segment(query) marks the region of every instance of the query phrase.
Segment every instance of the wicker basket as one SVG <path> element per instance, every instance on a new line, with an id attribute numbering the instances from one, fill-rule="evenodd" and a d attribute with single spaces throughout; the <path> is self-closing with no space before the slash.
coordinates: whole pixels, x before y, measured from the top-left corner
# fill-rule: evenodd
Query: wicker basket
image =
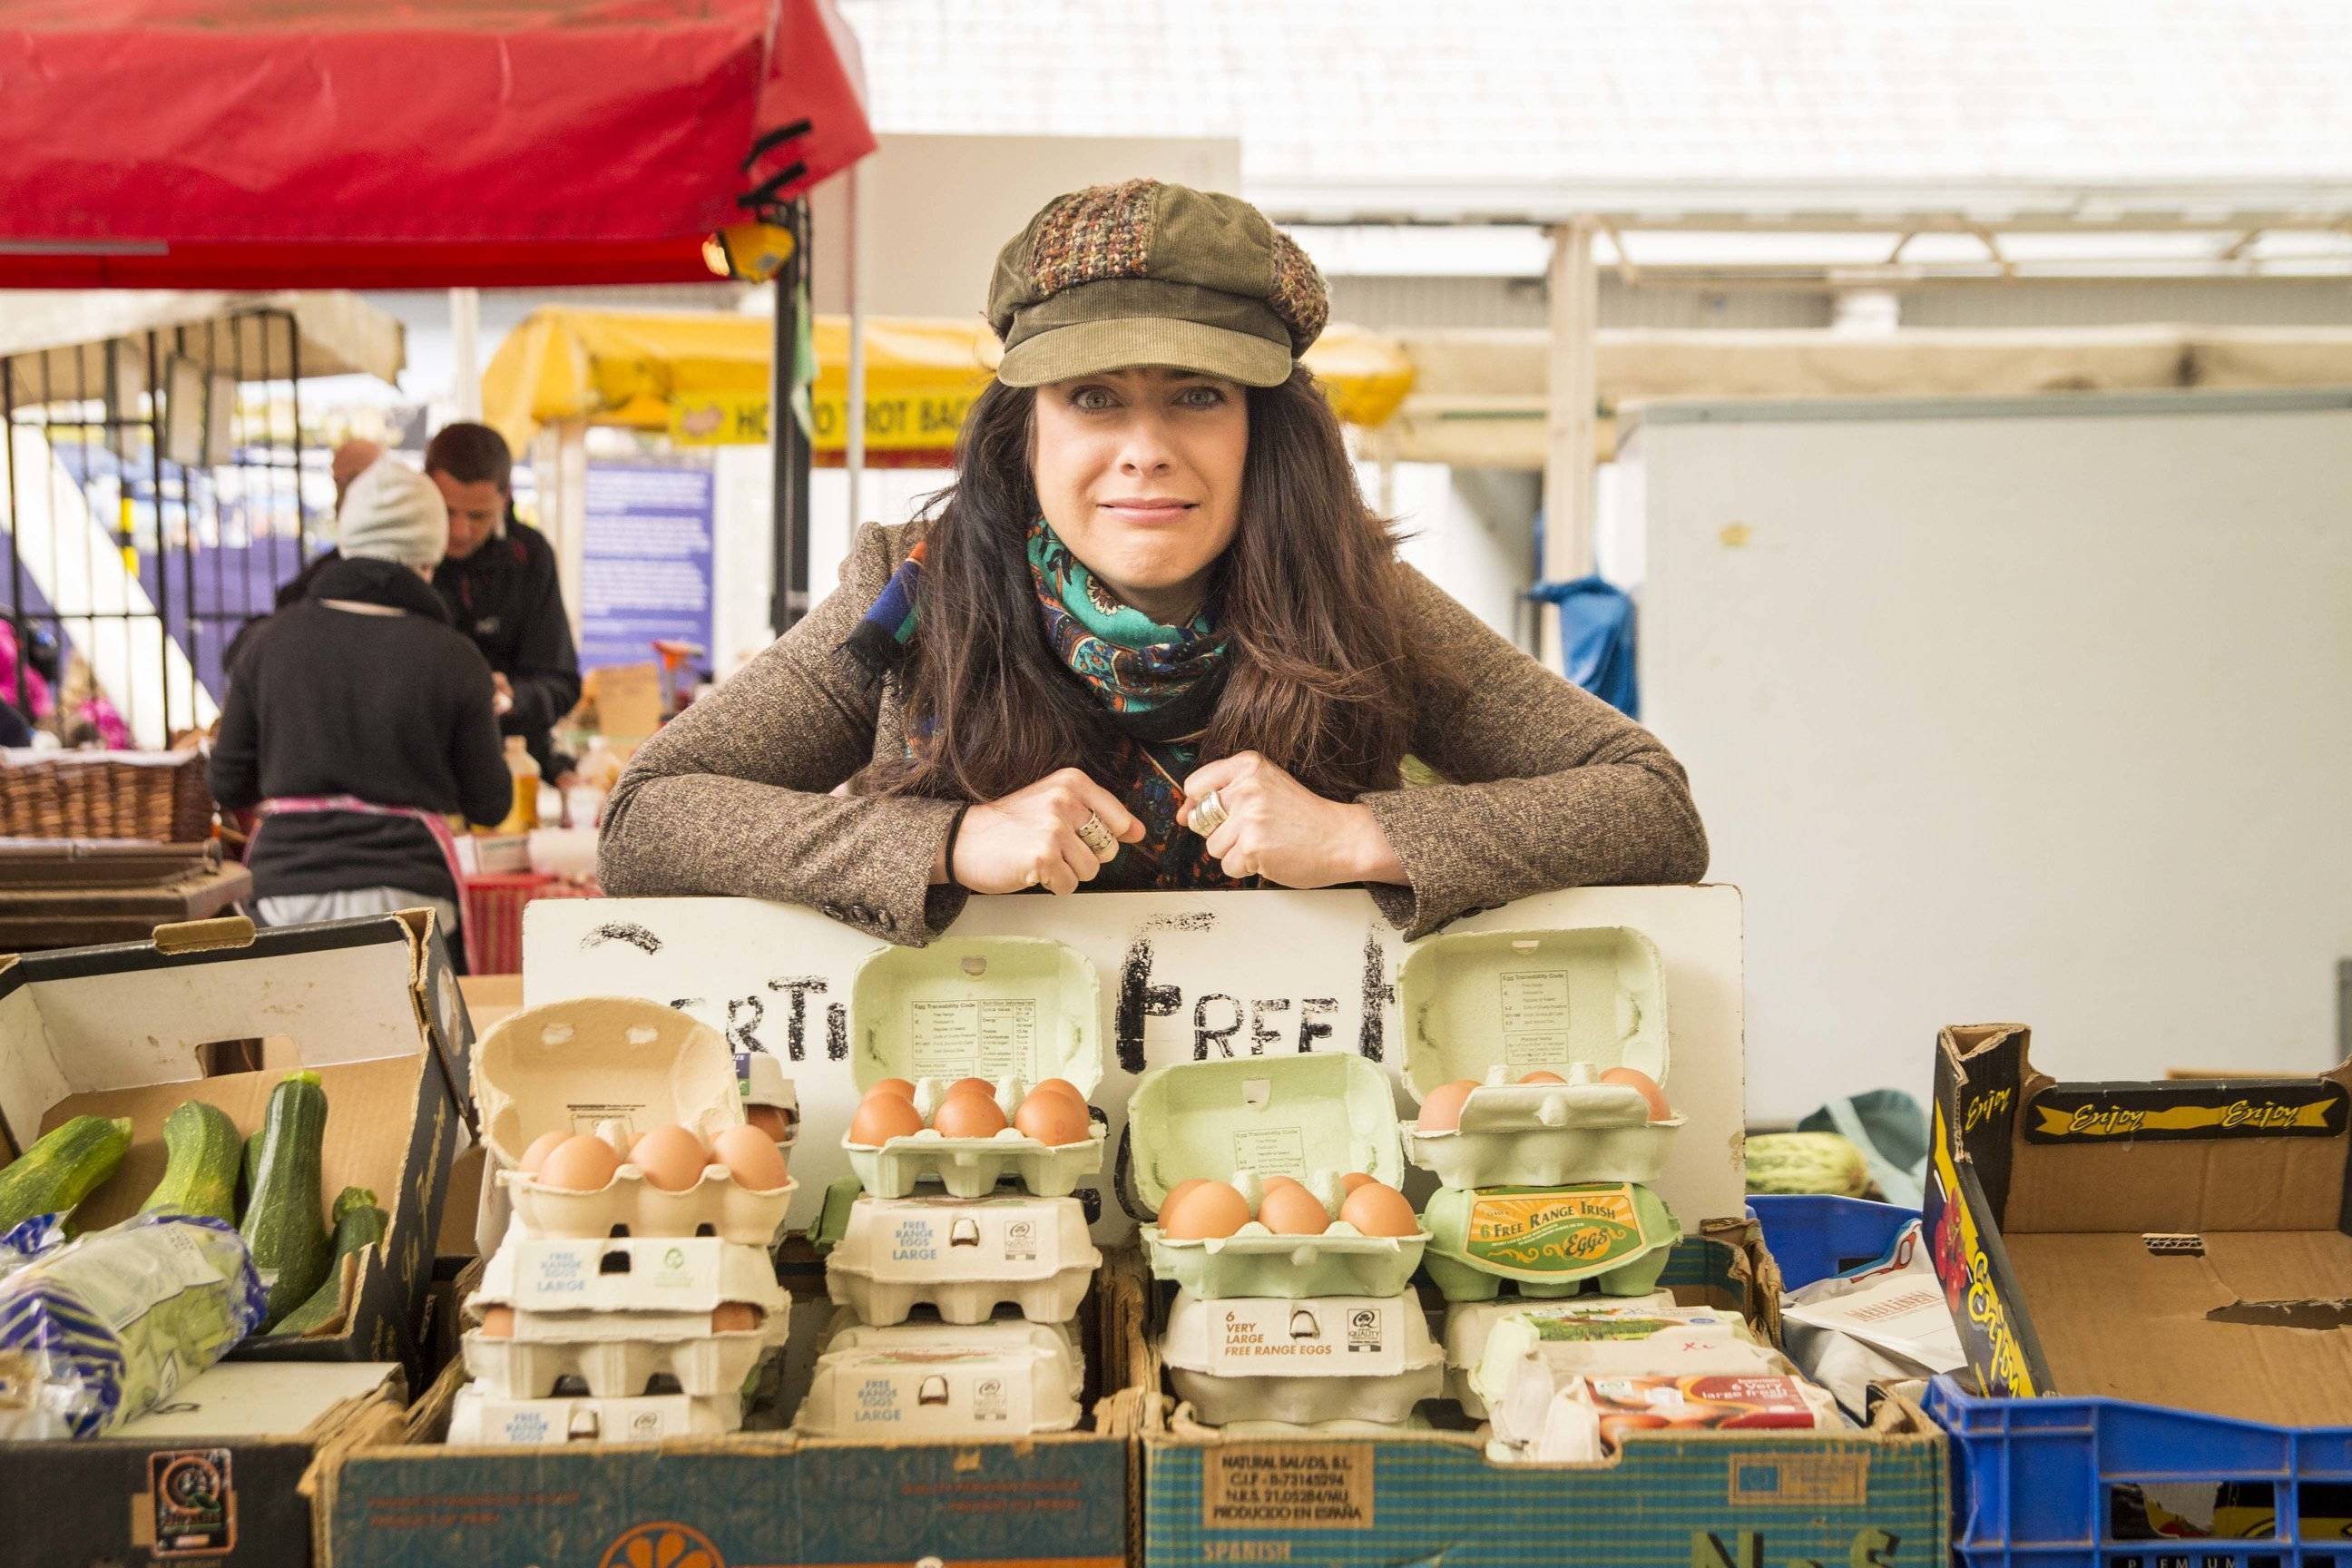
<path id="1" fill-rule="evenodd" d="M 214 805 L 208 794 L 204 756 L 194 751 L 163 752 L 47 752 L 16 750 L 0 752 L 0 837 L 138 839 L 172 843 L 197 842 L 213 837 Z"/>

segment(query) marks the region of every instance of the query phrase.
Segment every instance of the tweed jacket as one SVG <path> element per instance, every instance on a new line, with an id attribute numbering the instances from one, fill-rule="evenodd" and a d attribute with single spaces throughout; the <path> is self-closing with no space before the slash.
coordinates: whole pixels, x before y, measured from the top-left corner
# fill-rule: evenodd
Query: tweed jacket
<path id="1" fill-rule="evenodd" d="M 833 792 L 869 764 L 901 758 L 907 734 L 904 693 L 896 677 L 868 686 L 838 649 L 913 542 L 906 528 L 866 524 L 857 531 L 837 590 L 790 632 L 663 729 L 638 751 L 609 801 L 600 844 L 600 880 L 611 895 L 733 895 L 797 902 L 891 942 L 919 946 L 942 933 L 970 896 L 964 889 L 929 885 L 929 875 L 959 806 L 954 801 Z M 1412 941 L 1457 918 L 1540 891 L 1581 885 L 1696 881 L 1706 868 L 1707 844 L 1681 766 L 1646 730 L 1522 653 L 1419 573 L 1400 564 L 1409 579 L 1410 640 L 1449 662 L 1467 690 L 1458 701 L 1422 705 L 1410 750 L 1444 782 L 1363 795 L 1411 881 L 1367 888 L 1384 915 Z"/>

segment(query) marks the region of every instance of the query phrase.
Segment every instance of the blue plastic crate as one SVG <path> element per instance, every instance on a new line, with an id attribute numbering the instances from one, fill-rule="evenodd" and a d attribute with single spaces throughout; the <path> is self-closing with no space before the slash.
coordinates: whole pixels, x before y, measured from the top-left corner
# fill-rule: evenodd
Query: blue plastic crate
<path id="1" fill-rule="evenodd" d="M 1748 1202 L 1762 1228 L 1766 1244 L 1781 1270 L 1785 1289 L 1793 1290 L 1881 1257 L 1906 1225 L 1919 1218 L 1918 1211 L 1885 1204 L 1840 1196 L 1751 1195 Z"/>

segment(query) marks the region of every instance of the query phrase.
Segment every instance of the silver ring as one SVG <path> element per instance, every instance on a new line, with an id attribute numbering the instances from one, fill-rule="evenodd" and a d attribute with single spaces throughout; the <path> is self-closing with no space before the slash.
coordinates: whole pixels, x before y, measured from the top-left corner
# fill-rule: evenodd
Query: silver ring
<path id="1" fill-rule="evenodd" d="M 1198 804 L 1192 814 L 1188 824 L 1196 834 L 1203 837 L 1211 836 L 1228 820 L 1228 815 L 1215 789 L 1212 789 Z"/>
<path id="2" fill-rule="evenodd" d="M 1116 857 L 1118 847 L 1118 842 L 1108 832 L 1097 815 L 1091 813 L 1076 829 L 1076 834 L 1100 862 L 1108 862 Z"/>

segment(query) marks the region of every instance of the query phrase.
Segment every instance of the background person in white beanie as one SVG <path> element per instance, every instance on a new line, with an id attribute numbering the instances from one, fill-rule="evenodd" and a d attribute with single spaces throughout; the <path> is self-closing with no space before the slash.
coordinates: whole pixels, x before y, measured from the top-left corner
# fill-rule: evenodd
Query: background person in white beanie
<path id="1" fill-rule="evenodd" d="M 448 513 L 436 486 L 394 458 L 380 458 L 349 484 L 339 514 L 340 555 L 311 579 L 307 595 L 255 627 L 239 656 L 208 772 L 213 793 L 224 808 L 256 808 L 259 820 L 247 856 L 261 924 L 306 923 L 425 906 L 436 910 L 457 953 L 458 890 L 447 816 L 494 826 L 509 812 L 513 793 L 493 705 L 493 672 L 471 640 L 454 627 L 430 577 L 447 547 Z"/>

